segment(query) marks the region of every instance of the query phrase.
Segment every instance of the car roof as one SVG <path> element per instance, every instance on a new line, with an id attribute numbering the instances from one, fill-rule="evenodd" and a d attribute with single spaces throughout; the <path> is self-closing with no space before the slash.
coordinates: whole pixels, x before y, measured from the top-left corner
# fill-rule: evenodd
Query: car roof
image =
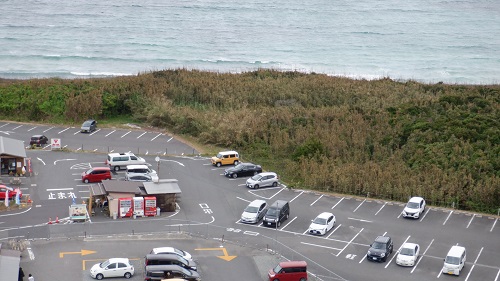
<path id="1" fill-rule="evenodd" d="M 167 260 L 186 260 L 186 259 L 176 254 L 172 253 L 168 253 L 164 254 L 148 254 L 146 255 L 146 259 L 150 259 Z"/>
<path id="2" fill-rule="evenodd" d="M 4 185 L 0 185 L 0 188 L 5 188 L 11 190 L 9 191 L 14 191 L 15 189 L 11 187 Z"/>
<path id="3" fill-rule="evenodd" d="M 423 200 L 425 200 L 421 197 L 413 197 L 408 201 L 410 202 L 414 202 L 418 203 L 422 201 Z"/>
<path id="4" fill-rule="evenodd" d="M 248 205 L 250 206 L 254 206 L 259 207 L 264 203 L 268 203 L 264 200 L 257 199 L 253 201 Z"/>
<path id="5" fill-rule="evenodd" d="M 274 175 L 274 176 L 278 175 L 274 172 L 261 172 L 263 173 L 259 173 L 258 175 L 265 176 L 270 175 Z"/>
<path id="6" fill-rule="evenodd" d="M 145 168 L 149 168 L 148 165 L 142 164 L 135 164 L 133 165 L 127 165 L 126 168 L 129 169 L 136 169 Z"/>
<path id="7" fill-rule="evenodd" d="M 333 216 L 333 214 L 329 212 L 324 212 L 320 214 L 316 217 L 321 218 L 326 218 L 324 219 L 331 217 L 329 216 Z"/>
<path id="8" fill-rule="evenodd" d="M 284 268 L 291 267 L 306 267 L 307 265 L 308 264 L 304 261 L 284 261 L 279 263 L 280 267 Z"/>
<path id="9" fill-rule="evenodd" d="M 95 170 L 108 170 L 109 172 L 110 168 L 108 167 L 93 167 L 90 169 Z"/>
<path id="10" fill-rule="evenodd" d="M 152 253 L 160 253 L 164 252 L 175 253 L 175 249 L 177 248 L 171 247 L 156 247 L 158 248 L 153 248 L 151 252 Z"/>
<path id="11" fill-rule="evenodd" d="M 221 155 L 228 154 L 238 154 L 238 152 L 234 151 L 222 151 L 217 154 L 223 154 Z"/>
<path id="12" fill-rule="evenodd" d="M 452 246 L 447 255 L 452 256 L 459 256 L 465 251 L 465 247 L 455 245 L 453 246 Z"/>
<path id="13" fill-rule="evenodd" d="M 32 138 L 36 137 L 37 138 L 44 136 L 42 135 L 38 135 L 40 134 L 36 135 L 33 135 Z"/>
<path id="14" fill-rule="evenodd" d="M 122 153 L 111 153 L 107 155 L 112 156 L 123 156 L 128 155 L 132 155 L 136 156 L 132 153 L 130 152 L 126 152 Z"/>
<path id="15" fill-rule="evenodd" d="M 378 242 L 385 243 L 389 241 L 390 237 L 386 236 L 378 236 L 375 240 L 375 242 Z"/>
<path id="16" fill-rule="evenodd" d="M 110 258 L 109 261 L 111 263 L 115 263 L 120 262 L 125 263 L 129 263 L 129 259 L 127 258 Z"/>

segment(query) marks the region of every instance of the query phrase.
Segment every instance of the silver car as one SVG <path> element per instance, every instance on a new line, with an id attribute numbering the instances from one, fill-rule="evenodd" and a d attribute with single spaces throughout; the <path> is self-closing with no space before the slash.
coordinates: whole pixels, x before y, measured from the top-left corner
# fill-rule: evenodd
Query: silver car
<path id="1" fill-rule="evenodd" d="M 275 187 L 278 186 L 279 182 L 279 178 L 277 174 L 273 172 L 264 172 L 256 175 L 250 178 L 246 181 L 246 186 L 249 188 L 257 189 L 261 187 L 271 186 Z"/>
<path id="2" fill-rule="evenodd" d="M 265 200 L 257 200 L 259 199 L 252 201 L 245 209 L 241 216 L 241 222 L 244 223 L 257 223 L 263 218 L 267 211 L 267 204 Z"/>

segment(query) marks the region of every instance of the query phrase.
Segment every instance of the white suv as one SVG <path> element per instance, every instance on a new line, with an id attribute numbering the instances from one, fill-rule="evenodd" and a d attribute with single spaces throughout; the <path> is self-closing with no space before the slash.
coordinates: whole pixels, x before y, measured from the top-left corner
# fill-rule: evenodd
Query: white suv
<path id="1" fill-rule="evenodd" d="M 126 181 L 131 180 L 132 177 L 137 176 L 149 176 L 153 182 L 157 182 L 158 180 L 158 176 L 156 171 L 149 168 L 147 165 L 142 164 L 140 165 L 127 165 L 126 169 L 127 169 L 125 176 Z"/>
<path id="2" fill-rule="evenodd" d="M 425 211 L 425 207 L 426 205 L 425 200 L 421 197 L 412 197 L 406 205 L 403 211 L 402 212 L 403 217 L 407 218 L 406 217 L 418 219 L 423 212 Z"/>
<path id="3" fill-rule="evenodd" d="M 111 153 L 110 155 L 109 153 L 105 164 L 109 165 L 110 169 L 117 171 L 121 169 L 121 168 L 125 168 L 128 165 L 143 164 L 147 163 L 146 162 L 143 158 L 136 156 L 132 153 Z"/>

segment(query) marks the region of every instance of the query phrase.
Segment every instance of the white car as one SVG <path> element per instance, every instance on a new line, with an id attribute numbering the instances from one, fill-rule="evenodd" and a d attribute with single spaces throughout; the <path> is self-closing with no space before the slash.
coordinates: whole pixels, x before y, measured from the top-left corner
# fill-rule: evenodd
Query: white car
<path id="1" fill-rule="evenodd" d="M 423 212 L 425 211 L 425 207 L 426 205 L 425 200 L 421 197 L 412 197 L 406 205 L 403 211 L 402 212 L 402 216 L 405 217 L 418 219 Z"/>
<path id="2" fill-rule="evenodd" d="M 263 218 L 267 211 L 267 204 L 265 200 L 260 200 L 258 199 L 253 201 L 245 208 L 243 213 L 242 213 L 240 221 L 243 223 L 257 223 Z"/>
<path id="3" fill-rule="evenodd" d="M 322 212 L 324 213 L 319 214 L 311 223 L 307 232 L 311 234 L 320 235 L 324 235 L 335 226 L 336 220 L 335 216 L 331 213 L 327 212 Z"/>
<path id="4" fill-rule="evenodd" d="M 170 247 L 157 247 L 159 248 L 155 248 L 149 253 L 152 254 L 175 254 L 180 256 L 188 260 L 192 260 L 192 258 L 191 254 L 187 252 L 176 248 Z"/>
<path id="5" fill-rule="evenodd" d="M 124 277 L 128 279 L 134 275 L 134 267 L 130 263 L 128 258 L 112 258 L 104 262 L 93 265 L 90 271 L 91 276 L 99 280 L 109 277 Z"/>
<path id="6" fill-rule="evenodd" d="M 397 256 L 396 260 L 396 264 L 400 265 L 401 266 L 414 266 L 416 263 L 419 255 L 420 247 L 418 244 L 410 243 L 405 243 L 401 248 Z"/>
<path id="7" fill-rule="evenodd" d="M 246 181 L 246 186 L 249 188 L 257 189 L 261 187 L 271 186 L 274 187 L 278 186 L 279 182 L 279 178 L 277 174 L 273 172 L 264 172 L 253 176 Z"/>

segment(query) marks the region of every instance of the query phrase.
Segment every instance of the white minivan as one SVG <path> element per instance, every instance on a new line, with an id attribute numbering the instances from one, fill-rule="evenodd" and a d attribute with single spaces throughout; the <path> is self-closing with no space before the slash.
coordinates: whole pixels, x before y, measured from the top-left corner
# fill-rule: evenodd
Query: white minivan
<path id="1" fill-rule="evenodd" d="M 458 276 L 463 268 L 465 264 L 466 260 L 466 251 L 465 247 L 459 246 L 452 246 L 444 260 L 444 264 L 442 270 L 443 273 L 447 274 L 456 275 Z"/>
<path id="2" fill-rule="evenodd" d="M 130 181 L 132 177 L 137 176 L 146 176 L 150 177 L 153 182 L 158 182 L 158 176 L 156 171 L 151 169 L 146 165 L 145 164 L 142 164 L 138 165 L 128 165 L 126 166 L 126 170 L 125 179 Z"/>
<path id="3" fill-rule="evenodd" d="M 106 160 L 106 164 L 109 165 L 110 169 L 115 170 L 113 171 L 118 171 L 121 169 L 126 167 L 127 165 L 146 164 L 146 161 L 141 157 L 137 156 L 132 153 L 128 152 L 129 153 L 112 153 L 108 154 L 108 156 Z"/>

